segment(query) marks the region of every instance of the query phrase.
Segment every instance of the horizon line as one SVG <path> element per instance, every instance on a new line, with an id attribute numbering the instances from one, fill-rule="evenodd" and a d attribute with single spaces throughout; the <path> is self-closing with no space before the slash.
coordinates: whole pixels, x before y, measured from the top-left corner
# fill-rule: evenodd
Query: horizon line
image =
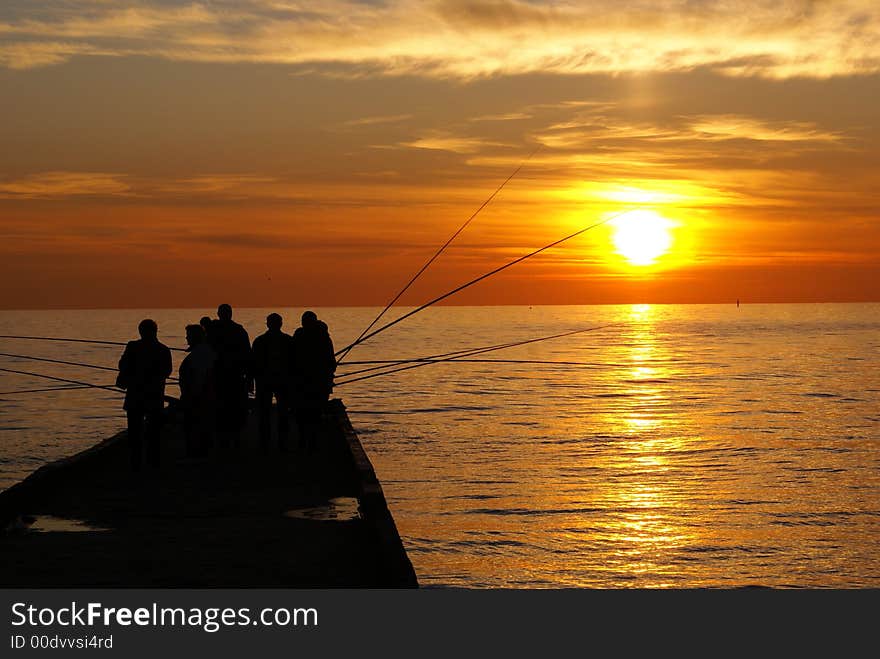
<path id="1" fill-rule="evenodd" d="M 547 307 L 592 306 L 677 306 L 736 305 L 743 306 L 839 304 L 879 304 L 880 299 L 850 300 L 818 300 L 748 301 L 734 299 L 729 301 L 716 302 L 613 302 L 573 303 L 508 303 L 486 304 L 458 304 L 454 303 L 438 305 L 436 307 L 480 308 L 500 307 Z M 99 307 L 95 306 L 45 307 L 0 308 L 0 313 L 30 311 L 130 311 L 215 309 L 216 305 L 202 305 L 200 306 L 136 306 L 132 307 L 116 306 Z M 230 305 L 235 309 L 271 309 L 275 308 L 286 309 L 298 308 L 329 309 L 353 309 L 382 308 L 383 303 L 373 304 L 312 305 L 295 304 L 289 305 Z M 417 304 L 399 305 L 392 308 L 417 308 Z"/>

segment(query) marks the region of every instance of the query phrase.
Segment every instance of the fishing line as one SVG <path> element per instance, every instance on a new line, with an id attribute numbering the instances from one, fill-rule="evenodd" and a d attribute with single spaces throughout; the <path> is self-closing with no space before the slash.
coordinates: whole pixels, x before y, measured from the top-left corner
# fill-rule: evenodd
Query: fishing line
<path id="1" fill-rule="evenodd" d="M 487 346 L 464 349 L 417 358 L 404 360 L 400 360 L 401 364 L 442 359 L 449 356 L 456 355 L 460 358 L 462 358 L 511 347 L 515 347 L 531 343 L 559 338 L 587 331 L 591 331 L 595 328 L 588 328 L 588 330 L 581 329 L 567 332 L 529 339 L 521 341 L 509 342 Z M 392 361 L 385 365 L 375 366 L 347 373 L 339 376 L 341 378 L 382 369 L 389 369 L 395 367 Z M 623 323 L 615 323 L 608 325 L 603 325 L 602 328 L 620 325 Z"/>
<path id="2" fill-rule="evenodd" d="M 462 355 L 457 355 L 425 362 L 421 361 L 402 367 L 345 380 L 334 384 L 334 387 L 385 375 L 389 375 L 429 365 L 454 361 L 462 358 L 522 345 L 593 331 L 621 325 L 621 323 L 610 324 L 566 332 L 554 335 L 526 340 L 487 348 L 475 349 Z"/>
<path id="3" fill-rule="evenodd" d="M 115 371 L 119 369 L 118 368 L 105 366 L 69 361 L 45 358 L 25 355 L 6 353 L 0 353 L 0 356 L 14 358 L 29 360 L 55 363 L 97 369 Z"/>
<path id="4" fill-rule="evenodd" d="M 525 260 L 574 238 L 594 228 L 601 226 L 622 215 L 632 210 L 626 210 L 611 215 L 605 219 L 588 226 L 518 258 L 465 283 L 450 291 L 426 303 L 371 332 L 367 333 L 358 340 L 335 354 L 339 354 L 375 336 L 408 318 L 453 295 L 481 281 Z"/>
<path id="5" fill-rule="evenodd" d="M 540 145 L 525 158 L 519 165 L 473 213 L 433 255 L 362 332 L 356 340 L 338 353 L 339 357 L 336 363 L 341 364 L 348 353 L 364 339 L 364 337 L 386 313 L 456 238 L 471 222 L 519 172 L 522 168 L 535 154 L 544 145 Z"/>
<path id="6" fill-rule="evenodd" d="M 5 368 L 0 368 L 0 371 L 41 378 L 57 381 L 80 385 L 84 387 L 88 387 L 108 390 L 118 394 L 123 394 L 124 392 L 114 386 L 106 385 L 100 385 L 81 381 L 42 374 Z"/>
<path id="7" fill-rule="evenodd" d="M 609 366 L 614 367 L 621 366 L 617 364 L 609 364 L 594 362 L 589 362 L 545 360 L 511 359 L 481 359 L 455 358 L 454 363 L 490 363 L 513 364 L 553 365 L 594 367 L 599 368 Z M 359 361 L 347 362 L 347 365 L 365 364 L 401 365 L 416 362 L 430 362 L 439 361 L 435 358 L 416 358 L 412 359 Z M 355 371 L 342 374 L 339 377 L 345 377 L 357 374 L 364 371 Z"/>
<path id="8" fill-rule="evenodd" d="M 463 357 L 478 351 L 486 350 L 492 348 L 497 348 L 510 346 L 512 344 L 508 343 L 497 344 L 476 348 L 469 348 L 430 355 L 425 357 L 400 360 L 374 361 L 373 363 L 378 365 L 341 374 L 337 377 L 344 377 L 389 368 L 393 368 L 397 362 L 404 364 L 411 363 L 418 361 L 434 360 L 454 355 L 458 355 Z M 347 364 L 351 365 L 357 362 L 350 362 Z"/>
<path id="9" fill-rule="evenodd" d="M 62 391 L 81 390 L 91 388 L 91 385 L 71 385 L 65 386 L 43 388 L 19 390 L 0 392 L 0 396 L 29 393 L 38 393 Z"/>
<path id="10" fill-rule="evenodd" d="M 464 358 L 499 350 L 519 346 L 523 342 L 510 342 L 488 346 L 471 348 L 417 358 L 401 360 L 397 363 L 390 361 L 386 364 L 366 368 L 341 374 L 336 377 L 343 378 L 384 369 L 383 375 L 397 372 L 397 366 L 415 363 L 433 363 L 464 360 Z M 555 334 L 553 337 L 546 337 L 543 339 L 556 338 Z M 530 342 L 542 339 L 533 339 L 526 342 Z"/>
<path id="11" fill-rule="evenodd" d="M 0 356 L 37 361 L 47 362 L 80 367 L 113 371 L 118 371 L 118 368 L 92 364 L 46 358 L 25 355 L 5 353 L 0 353 Z M 169 380 L 176 382 L 178 378 L 172 377 L 168 377 Z"/>
<path id="12" fill-rule="evenodd" d="M 127 342 L 121 342 L 101 340 L 92 340 L 72 338 L 43 337 L 35 336 L 0 335 L 0 339 L 33 340 L 38 341 L 71 342 L 119 346 L 126 346 Z M 171 347 L 170 350 L 177 351 L 186 352 L 187 349 Z"/>

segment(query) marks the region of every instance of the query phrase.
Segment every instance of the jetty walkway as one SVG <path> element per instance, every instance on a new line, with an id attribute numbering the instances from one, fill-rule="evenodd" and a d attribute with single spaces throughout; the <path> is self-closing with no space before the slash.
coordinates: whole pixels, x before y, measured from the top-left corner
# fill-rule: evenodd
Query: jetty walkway
<path id="1" fill-rule="evenodd" d="M 380 484 L 341 403 L 333 399 L 322 422 L 320 448 L 311 457 L 294 450 L 281 454 L 274 445 L 266 454 L 260 449 L 255 417 L 252 413 L 239 449 L 216 449 L 207 459 L 186 460 L 183 432 L 173 412 L 162 432 L 162 464 L 159 470 L 131 473 L 124 431 L 84 452 L 41 468 L 28 478 L 0 494 L 0 587 L 417 587 L 417 579 L 399 537 Z"/>

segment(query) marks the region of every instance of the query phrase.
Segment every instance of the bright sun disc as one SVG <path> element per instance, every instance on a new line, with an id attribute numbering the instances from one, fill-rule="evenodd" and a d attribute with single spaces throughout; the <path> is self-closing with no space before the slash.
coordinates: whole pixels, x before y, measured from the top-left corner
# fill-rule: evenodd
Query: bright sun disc
<path id="1" fill-rule="evenodd" d="M 669 230 L 672 223 L 654 211 L 648 210 L 636 210 L 628 213 L 614 220 L 612 224 L 615 228 L 613 236 L 613 242 L 617 252 L 625 258 L 630 264 L 638 266 L 648 266 L 669 250 L 672 240 Z"/>

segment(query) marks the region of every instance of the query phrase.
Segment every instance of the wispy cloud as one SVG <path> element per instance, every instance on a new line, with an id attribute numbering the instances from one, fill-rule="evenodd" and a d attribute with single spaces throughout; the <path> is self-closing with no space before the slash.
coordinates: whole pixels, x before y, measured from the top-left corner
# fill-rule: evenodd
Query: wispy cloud
<path id="1" fill-rule="evenodd" d="M 739 139 L 773 142 L 837 142 L 842 138 L 838 133 L 822 130 L 814 124 L 807 122 L 790 121 L 786 122 L 773 122 L 763 121 L 756 118 L 738 115 L 718 115 L 716 116 L 695 117 L 690 126 L 692 135 L 712 140 Z"/>
<path id="2" fill-rule="evenodd" d="M 116 196 L 129 193 L 131 188 L 122 175 L 109 173 L 55 171 L 35 174 L 9 181 L 0 181 L 0 198 L 25 199 L 63 197 L 79 195 Z"/>
<path id="3" fill-rule="evenodd" d="M 178 179 L 161 183 L 155 186 L 158 191 L 170 193 L 205 194 L 253 194 L 256 189 L 265 188 L 278 182 L 277 178 L 247 174 L 207 174 L 193 177 Z"/>
<path id="4" fill-rule="evenodd" d="M 690 70 L 703 67 L 734 75 L 826 77 L 880 71 L 880 17 L 874 0 L 839 0 L 830 3 L 811 0 L 757 0 L 747 4 L 664 0 L 619 3 L 614 0 L 598 0 L 589 3 L 531 2 L 524 0 L 463 0 L 360 2 L 353 0 L 327 0 L 321 3 L 290 0 L 216 0 L 210 3 L 84 0 L 75 4 L 32 0 L 0 9 L 0 62 L 10 67 L 23 68 L 52 64 L 80 54 L 141 55 L 191 61 L 284 63 L 300 65 L 341 64 L 379 73 L 468 77 L 536 72 L 599 73 Z"/>
<path id="5" fill-rule="evenodd" d="M 512 112 L 508 113 L 478 116 L 472 118 L 469 120 L 473 122 L 488 121 L 513 121 L 530 119 L 533 115 L 523 112 Z"/>
<path id="6" fill-rule="evenodd" d="M 402 143 L 401 146 L 422 149 L 448 151 L 463 154 L 475 153 L 487 147 L 500 147 L 509 146 L 504 143 L 474 136 L 460 136 L 443 133 L 430 133 L 411 141 Z"/>
<path id="7" fill-rule="evenodd" d="M 410 119 L 414 115 L 408 114 L 398 114 L 396 115 L 388 115 L 365 117 L 346 121 L 341 125 L 348 127 L 368 126 L 401 122 Z"/>
<path id="8" fill-rule="evenodd" d="M 805 143 L 837 143 L 845 139 L 840 133 L 823 129 L 811 122 L 799 121 L 771 121 L 744 115 L 726 114 L 671 118 L 664 124 L 646 121 L 640 122 L 627 121 L 621 118 L 602 114 L 581 115 L 573 119 L 555 123 L 533 134 L 535 140 L 546 146 L 557 149 L 581 149 L 598 142 L 611 142 L 636 141 L 655 145 L 665 142 L 714 142 L 730 140 L 744 140 L 756 142 Z"/>

